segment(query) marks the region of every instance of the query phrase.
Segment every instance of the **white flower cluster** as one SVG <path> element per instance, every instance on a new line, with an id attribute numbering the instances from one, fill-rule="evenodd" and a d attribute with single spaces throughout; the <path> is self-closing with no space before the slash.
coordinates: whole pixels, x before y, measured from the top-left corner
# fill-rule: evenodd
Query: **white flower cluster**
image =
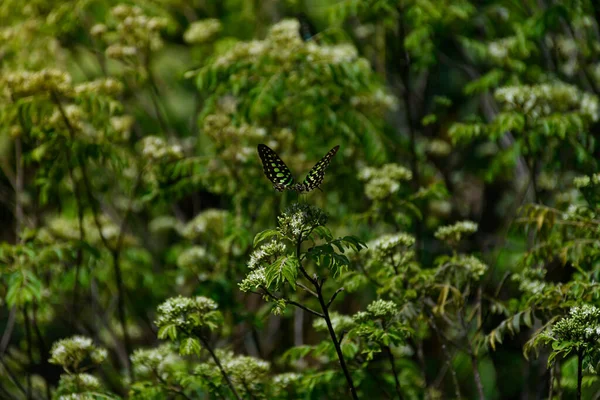
<path id="1" fill-rule="evenodd" d="M 283 47 L 290 46 L 294 47 L 301 46 L 303 42 L 299 34 L 300 25 L 298 19 L 284 19 L 271 27 L 266 38 L 273 44 L 279 44 Z"/>
<path id="2" fill-rule="evenodd" d="M 106 50 L 107 57 L 117 59 L 124 59 L 144 54 L 149 50 L 156 50 L 162 47 L 163 42 L 159 32 L 166 27 L 168 22 L 165 18 L 157 17 L 151 17 L 143 14 L 143 10 L 137 6 L 131 6 L 123 4 L 119 4 L 111 9 L 111 14 L 117 21 L 113 31 L 103 24 L 97 24 L 92 27 L 90 32 L 92 36 L 106 39 L 110 41 L 118 40 L 108 46 Z M 116 32 L 116 36 L 111 34 Z"/>
<path id="3" fill-rule="evenodd" d="M 546 270 L 542 268 L 525 268 L 521 273 L 512 275 L 511 280 L 517 283 L 521 291 L 530 295 L 538 294 L 543 292 L 548 286 L 548 284 L 545 280 Z"/>
<path id="4" fill-rule="evenodd" d="M 55 128 L 58 130 L 66 132 L 70 130 L 69 128 L 79 133 L 85 133 L 87 124 L 86 123 L 86 114 L 79 105 L 71 104 L 62 106 L 62 111 L 56 107 L 48 119 L 47 125 Z M 90 133 L 88 129 L 88 133 Z"/>
<path id="5" fill-rule="evenodd" d="M 135 121 L 133 117 L 128 115 L 124 115 L 122 116 L 114 116 L 110 118 L 110 123 L 112 128 L 118 136 L 119 140 L 127 141 L 130 137 L 132 127 Z"/>
<path id="6" fill-rule="evenodd" d="M 367 309 L 370 314 L 375 317 L 383 318 L 387 319 L 393 317 L 398 314 L 398 308 L 397 304 L 392 301 L 388 301 L 380 299 L 373 302 L 367 306 Z"/>
<path id="7" fill-rule="evenodd" d="M 294 203 L 284 211 L 282 215 L 278 217 L 279 230 L 282 236 L 295 240 L 299 238 L 304 231 L 313 229 L 319 226 L 324 226 L 327 221 L 327 215 L 319 208 L 305 204 Z"/>
<path id="8" fill-rule="evenodd" d="M 452 151 L 452 146 L 447 141 L 439 139 L 435 139 L 430 141 L 427 145 L 427 152 L 431 154 L 439 157 L 446 156 Z"/>
<path id="9" fill-rule="evenodd" d="M 264 142 L 267 136 L 267 132 L 265 128 L 245 123 L 238 124 L 233 122 L 230 116 L 223 112 L 219 112 L 208 116 L 204 119 L 203 128 L 203 133 L 210 137 L 217 146 L 222 147 L 219 152 L 222 159 L 227 160 L 234 160 L 238 162 L 243 163 L 255 157 L 257 143 Z M 226 143 L 235 145 L 222 146 Z"/>
<path id="10" fill-rule="evenodd" d="M 241 281 L 238 285 L 241 291 L 246 292 L 254 290 L 262 286 L 266 286 L 266 282 L 265 267 L 260 267 L 252 270 L 246 277 L 246 278 Z"/>
<path id="11" fill-rule="evenodd" d="M 469 275 L 472 279 L 477 280 L 484 275 L 488 268 L 488 266 L 478 258 L 472 255 L 464 255 L 459 257 L 459 262 L 455 265 L 461 266 L 467 271 Z"/>
<path id="12" fill-rule="evenodd" d="M 508 56 L 509 52 L 509 48 L 516 40 L 516 38 L 504 38 L 504 39 L 488 42 L 488 53 L 492 59 L 497 61 L 500 60 L 504 60 Z"/>
<path id="13" fill-rule="evenodd" d="M 107 78 L 73 85 L 71 77 L 67 72 L 56 69 L 42 69 L 44 70 L 34 72 L 26 71 L 7 73 L 0 80 L 0 86 L 9 91 L 9 93 L 19 96 L 32 95 L 51 92 L 65 96 L 73 96 L 90 93 L 104 94 L 112 96 L 120 94 L 123 89 L 123 85 L 119 81 L 112 78 Z"/>
<path id="14" fill-rule="evenodd" d="M 340 314 L 336 312 L 331 312 L 330 315 L 331 323 L 333 327 L 335 332 L 340 332 L 344 330 L 348 330 L 354 326 L 354 322 L 353 317 L 346 315 Z M 325 319 L 315 319 L 313 322 L 313 326 L 315 330 L 320 331 L 327 331 L 328 328 Z"/>
<path id="15" fill-rule="evenodd" d="M 571 308 L 568 316 L 555 323 L 548 335 L 552 336 L 555 340 L 575 342 L 584 342 L 597 345 L 600 340 L 600 308 L 589 304 L 585 304 L 581 306 L 576 306 Z"/>
<path id="16" fill-rule="evenodd" d="M 256 40 L 238 43 L 231 49 L 216 60 L 215 65 L 219 67 L 226 67 L 238 62 L 249 63 L 256 63 L 263 57 L 268 57 L 277 61 L 286 68 L 292 66 L 295 59 L 300 56 L 305 56 L 309 62 L 324 64 L 337 64 L 349 62 L 357 59 L 358 55 L 356 48 L 349 44 L 333 45 L 317 45 L 314 41 L 303 42 L 299 34 L 299 22 L 295 19 L 285 19 L 271 27 L 265 40 L 260 41 Z M 367 63 L 360 63 L 361 66 L 367 67 Z"/>
<path id="17" fill-rule="evenodd" d="M 211 235 L 213 239 L 223 236 L 225 225 L 229 216 L 229 212 L 227 210 L 215 209 L 206 209 L 200 213 L 185 225 L 181 230 L 181 235 L 190 240 L 194 239 L 200 236 L 204 236 Z"/>
<path id="18" fill-rule="evenodd" d="M 492 62 L 500 65 L 515 66 L 515 59 L 522 59 L 530 54 L 530 51 L 523 39 L 516 36 L 510 36 L 498 40 L 492 41 L 487 44 L 487 55 Z"/>
<path id="19" fill-rule="evenodd" d="M 394 163 L 386 164 L 379 168 L 371 167 L 365 168 L 359 172 L 359 179 L 367 182 L 365 186 L 365 193 L 371 200 L 382 200 L 387 198 L 397 192 L 400 188 L 402 181 L 408 181 L 412 179 L 412 172 L 406 168 Z"/>
<path id="20" fill-rule="evenodd" d="M 207 42 L 211 40 L 221 31 L 222 27 L 220 20 L 216 19 L 206 19 L 198 21 L 192 22 L 188 28 L 183 35 L 184 39 L 187 43 L 194 44 L 198 44 Z"/>
<path id="21" fill-rule="evenodd" d="M 240 374 L 242 374 L 249 369 L 258 369 L 263 371 L 266 373 L 270 368 L 270 363 L 266 361 L 252 357 L 246 356 L 237 356 L 227 359 L 224 363 L 224 368 L 228 371 L 234 371 Z"/>
<path id="22" fill-rule="evenodd" d="M 270 370 L 270 363 L 260 359 L 248 356 L 243 356 L 235 355 L 230 351 L 217 350 L 217 356 L 221 361 L 223 367 L 228 373 L 234 383 L 243 383 L 244 388 L 252 392 L 260 389 L 264 381 L 268 378 L 268 374 Z"/>
<path id="23" fill-rule="evenodd" d="M 164 374 L 168 371 L 180 365 L 181 359 L 171 348 L 170 344 L 163 344 L 156 348 L 144 349 L 139 349 L 135 350 L 131 358 L 132 363 L 134 366 L 136 374 L 145 375 L 153 374 L 155 372 L 164 378 Z"/>
<path id="24" fill-rule="evenodd" d="M 451 225 L 447 226 L 443 226 L 437 229 L 434 235 L 437 239 L 452 243 L 455 243 L 460 241 L 464 235 L 475 233 L 478 229 L 478 225 L 474 222 L 470 221 L 461 221 Z"/>
<path id="25" fill-rule="evenodd" d="M 173 145 L 168 144 L 163 138 L 155 136 L 148 136 L 141 140 L 142 151 L 142 155 L 153 161 L 165 160 L 165 161 L 183 158 L 183 152 L 181 146 L 177 144 Z"/>
<path id="26" fill-rule="evenodd" d="M 120 94 L 123 90 L 123 84 L 119 81 L 115 79 L 111 78 L 107 78 L 103 79 L 100 79 L 75 85 L 74 87 L 74 91 L 77 95 L 89 93 L 102 94 L 111 96 L 115 96 Z"/>
<path id="27" fill-rule="evenodd" d="M 358 58 L 357 50 L 354 46 L 347 44 L 343 44 L 332 46 L 318 45 L 313 41 L 306 43 L 307 59 L 309 61 L 313 61 L 325 64 L 338 64 L 350 62 Z M 380 97 L 380 101 L 385 97 L 386 101 L 395 102 L 395 98 L 386 96 L 382 91 Z"/>
<path id="28" fill-rule="evenodd" d="M 532 294 L 530 295 L 542 293 L 546 289 L 547 285 L 543 280 L 519 280 L 519 290 L 525 293 Z"/>
<path id="29" fill-rule="evenodd" d="M 194 298 L 179 296 L 170 298 L 157 307 L 158 316 L 155 323 L 159 328 L 163 326 L 171 324 L 185 330 L 191 329 L 199 324 L 199 320 L 190 315 L 197 315 L 201 316 L 211 311 L 217 310 L 218 306 L 216 302 L 211 299 L 202 296 L 198 296 Z"/>
<path id="30" fill-rule="evenodd" d="M 80 392 L 91 392 L 99 390 L 101 387 L 100 381 L 95 376 L 85 373 L 79 373 L 77 374 L 65 374 L 61 375 L 60 380 L 59 387 L 66 391 L 76 390 L 79 393 L 74 393 L 64 396 L 60 396 L 60 399 L 75 399 L 79 400 L 93 397 L 87 397 Z"/>
<path id="31" fill-rule="evenodd" d="M 29 36 L 35 34 L 39 35 L 39 31 L 43 24 L 42 20 L 31 17 L 30 18 L 23 20 L 23 22 L 12 24 L 14 25 L 3 27 L 0 31 L 0 42 L 5 43 L 9 42 L 11 40 L 22 38 L 23 33 Z"/>
<path id="32" fill-rule="evenodd" d="M 268 53 L 269 47 L 265 41 L 253 40 L 252 41 L 236 43 L 230 50 L 216 59 L 214 63 L 215 67 L 227 67 L 238 62 L 253 63 L 257 63 L 261 57 Z"/>
<path id="33" fill-rule="evenodd" d="M 573 179 L 573 183 L 575 187 L 579 188 L 583 188 L 589 186 L 591 182 L 591 180 L 589 176 L 578 176 Z"/>
<path id="34" fill-rule="evenodd" d="M 292 372 L 287 372 L 289 373 L 284 373 L 276 375 L 272 378 L 273 384 L 276 385 L 286 387 L 293 384 L 297 383 L 301 380 L 303 376 L 300 374 Z"/>
<path id="35" fill-rule="evenodd" d="M 397 251 L 401 248 L 408 248 L 413 246 L 415 242 L 415 238 L 411 235 L 403 232 L 399 232 L 401 233 L 387 234 L 383 235 L 376 239 L 368 243 L 368 248 L 373 251 L 382 256 L 386 256 L 392 254 Z"/>
<path id="36" fill-rule="evenodd" d="M 383 112 L 397 109 L 398 105 L 398 101 L 396 97 L 386 92 L 379 88 L 375 92 L 371 93 L 353 96 L 349 99 L 352 106 L 357 107 L 367 107 L 371 109 L 379 110 Z"/>
<path id="37" fill-rule="evenodd" d="M 61 217 L 55 217 L 48 220 L 47 229 L 52 236 L 61 238 L 67 240 L 78 240 L 80 233 L 77 219 Z M 102 228 L 102 233 L 105 239 L 110 240 L 116 239 L 118 237 L 120 230 L 118 226 L 106 215 L 99 215 L 98 219 Z M 96 243 L 100 243 L 101 239 L 98 231 L 95 229 L 86 234 L 87 240 Z M 89 214 L 84 216 L 84 226 L 95 226 L 95 217 Z M 125 244 L 130 244 L 133 242 L 132 237 L 127 235 L 125 238 Z"/>
<path id="38" fill-rule="evenodd" d="M 577 42 L 573 39 L 564 35 L 547 35 L 545 39 L 546 45 L 560 57 L 560 69 L 566 76 L 571 77 L 575 75 L 579 70 L 579 58 L 578 56 L 579 50 Z"/>
<path id="39" fill-rule="evenodd" d="M 87 357 L 91 359 L 93 363 L 98 364 L 102 363 L 107 357 L 107 349 L 96 347 L 93 343 L 92 339 L 84 336 L 73 336 L 73 337 L 62 339 L 54 343 L 51 349 L 49 363 L 60 365 L 66 370 L 71 371 L 75 371 L 83 360 Z"/>
<path id="40" fill-rule="evenodd" d="M 262 245 L 258 248 L 254 250 L 250 257 L 250 260 L 248 264 L 248 268 L 253 270 L 260 266 L 263 262 L 267 261 L 272 258 L 276 258 L 286 252 L 286 246 L 281 242 L 274 240 L 270 242 Z"/>
<path id="41" fill-rule="evenodd" d="M 600 104 L 597 97 L 588 93 L 584 93 L 574 86 L 562 83 L 552 83 L 548 84 L 511 86 L 499 88 L 495 92 L 495 98 L 504 104 L 506 109 L 513 110 L 528 114 L 534 117 L 541 117 L 550 115 L 556 113 L 570 111 L 577 111 L 587 118 L 592 121 L 597 121 L 600 116 Z"/>
<path id="42" fill-rule="evenodd" d="M 10 95 L 23 96 L 42 94 L 53 92 L 59 94 L 72 94 L 73 90 L 71 77 L 67 72 L 56 69 L 42 69 L 44 70 L 33 72 L 28 71 L 8 72 L 4 73 L 0 80 L 0 89 L 2 89 L 3 94 L 10 97 Z"/>
<path id="43" fill-rule="evenodd" d="M 178 267 L 185 269 L 191 269 L 204 266 L 215 261 L 212 256 L 208 252 L 206 248 L 202 246 L 192 246 L 181 253 L 178 257 L 176 262 Z"/>

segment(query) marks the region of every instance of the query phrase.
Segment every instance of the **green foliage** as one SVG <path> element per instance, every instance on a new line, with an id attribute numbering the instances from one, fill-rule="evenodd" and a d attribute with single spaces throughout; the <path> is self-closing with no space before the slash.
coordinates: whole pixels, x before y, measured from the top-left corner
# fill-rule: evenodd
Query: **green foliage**
<path id="1" fill-rule="evenodd" d="M 179 296 L 167 300 L 158 307 L 158 316 L 155 323 L 159 329 L 158 333 L 158 337 L 162 339 L 168 338 L 172 340 L 183 339 L 181 344 L 180 351 L 183 354 L 192 354 L 201 348 L 196 341 L 188 337 L 204 328 L 211 330 L 217 329 L 222 321 L 222 315 L 217 309 L 217 304 L 212 300 L 202 296 L 198 296 L 195 298 L 187 298 Z"/>
<path id="2" fill-rule="evenodd" d="M 584 306 L 571 308 L 568 316 L 555 322 L 544 331 L 536 335 L 528 344 L 526 350 L 542 345 L 549 345 L 553 348 L 548 359 L 548 363 L 551 367 L 558 359 L 566 359 L 570 354 L 574 354 L 583 359 L 583 364 L 584 368 L 589 368 L 593 374 L 597 365 L 600 360 L 596 345 L 600 334 L 600 310 L 596 307 L 592 305 L 582 305 Z"/>
<path id="3" fill-rule="evenodd" d="M 93 399 L 178 399 L 539 398 L 596 398 L 600 392 L 598 361 L 600 246 L 598 135 L 600 117 L 599 8 L 595 1 L 349 0 L 258 2 L 231 0 L 223 2 L 75 0 L 4 1 L 0 2 L 0 248 L 0 398 Z M 303 184 L 291 185 L 289 171 L 311 171 Z M 288 164 L 284 167 L 264 146 L 274 149 Z M 299 24 L 315 26 L 308 38 Z"/>

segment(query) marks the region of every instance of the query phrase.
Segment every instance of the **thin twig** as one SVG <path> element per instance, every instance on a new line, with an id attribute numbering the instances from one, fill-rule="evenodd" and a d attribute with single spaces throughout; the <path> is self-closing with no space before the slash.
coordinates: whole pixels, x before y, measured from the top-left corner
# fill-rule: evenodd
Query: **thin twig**
<path id="1" fill-rule="evenodd" d="M 15 139 L 15 161 L 16 165 L 15 196 L 15 220 L 16 224 L 15 230 L 16 230 L 15 234 L 17 241 L 21 242 L 21 235 L 23 226 L 24 214 L 22 202 L 24 187 L 23 169 L 22 152 L 22 141 L 20 136 Z"/>
<path id="2" fill-rule="evenodd" d="M 349 370 L 346 364 L 343 354 L 341 350 L 340 343 L 336 337 L 335 331 L 332 325 L 331 319 L 329 315 L 328 309 L 323 296 L 322 291 L 322 285 L 325 280 L 322 280 L 320 286 L 317 278 L 316 279 L 315 287 L 317 291 L 319 301 L 330 335 L 332 341 L 336 350 L 336 351 L 340 365 L 343 371 L 349 387 L 350 389 L 351 395 L 354 400 L 358 400 L 357 392 L 355 388 L 353 380 Z"/>
<path id="3" fill-rule="evenodd" d="M 312 314 L 321 318 L 325 318 L 325 316 L 317 311 L 311 309 L 303 305 L 292 300 L 287 299 L 283 299 L 286 302 L 302 309 Z M 262 286 L 261 287 L 268 296 L 276 300 L 283 300 L 279 297 L 270 292 L 266 287 Z M 259 294 L 261 293 L 256 293 Z"/>
<path id="4" fill-rule="evenodd" d="M 27 303 L 23 307 L 23 315 L 26 334 L 27 355 L 29 363 L 29 367 L 33 366 L 32 340 L 31 335 L 30 323 L 27 310 Z M 26 375 L 27 385 L 27 399 L 32 399 L 32 389 L 31 372 L 27 371 Z"/>
<path id="5" fill-rule="evenodd" d="M 160 108 L 160 104 L 158 100 L 160 93 L 158 89 L 154 75 L 151 69 L 151 51 L 152 50 L 148 49 L 148 53 L 144 67 L 146 70 L 151 91 L 151 98 L 155 111 L 157 118 L 162 130 L 167 136 L 171 137 L 173 136 L 170 128 L 170 124 L 167 122 L 168 117 L 166 112 L 164 112 L 164 117 Z"/>
<path id="6" fill-rule="evenodd" d="M 17 388 L 26 396 L 27 396 L 27 392 L 26 390 L 18 380 L 14 373 L 12 371 L 9 367 L 4 360 L 4 357 L 0 357 L 0 362 L 6 371 Z"/>
<path id="7" fill-rule="evenodd" d="M 555 379 L 556 365 L 552 365 L 551 370 L 550 381 L 548 395 L 548 400 L 552 400 L 553 396 L 553 392 Z"/>
<path id="8" fill-rule="evenodd" d="M 124 306 L 124 286 L 123 288 L 121 273 L 118 262 L 113 265 L 115 268 L 115 277 L 117 285 L 119 316 L 121 326 L 123 331 L 124 343 L 127 355 L 125 366 L 129 372 L 130 377 L 133 381 L 133 371 L 129 357 L 131 350 L 129 340 L 129 336 L 126 324 Z M 104 246 L 113 253 L 113 262 L 116 254 L 103 233 L 99 218 L 98 210 L 95 197 L 94 197 L 87 171 L 86 165 L 78 155 L 77 160 L 82 173 L 85 190 L 90 202 L 94 219 L 99 235 Z M 71 140 L 74 141 L 76 133 L 68 117 L 65 112 L 61 102 L 57 94 L 52 90 L 51 96 L 58 109 L 70 135 Z"/>
<path id="9" fill-rule="evenodd" d="M 319 296 L 312 290 L 303 284 L 298 282 L 296 284 L 304 290 L 309 293 L 316 298 Z"/>
<path id="10" fill-rule="evenodd" d="M 396 392 L 399 400 L 403 400 L 399 378 L 396 369 L 394 357 L 389 346 L 384 346 L 385 349 L 388 355 L 388 359 L 391 366 L 393 375 L 394 375 Z"/>
<path id="11" fill-rule="evenodd" d="M 227 383 L 237 400 L 242 400 L 238 393 L 229 376 L 224 369 L 220 361 L 216 355 L 206 339 L 201 335 L 197 335 L 200 340 L 205 348 L 210 354 L 214 361 L 218 367 L 222 375 L 225 379 Z"/>
<path id="12" fill-rule="evenodd" d="M 438 327 L 435 321 L 435 316 L 430 312 L 428 312 L 431 324 L 434 330 L 441 340 L 442 351 L 444 354 L 446 361 L 446 366 L 451 372 L 455 389 L 455 393 L 457 400 L 461 400 L 460 386 L 454 369 L 451 364 L 451 359 L 450 355 L 446 346 L 446 342 L 450 342 L 448 339 Z M 457 344 L 453 343 L 454 346 L 460 351 L 462 350 Z"/>
<path id="13" fill-rule="evenodd" d="M 191 400 L 191 398 L 186 395 L 183 389 L 175 387 L 171 385 L 163 378 L 161 376 L 155 368 L 151 368 L 155 376 L 159 381 L 161 383 L 167 388 L 167 390 L 171 391 L 178 394 L 182 396 L 187 400 Z"/>
<path id="14" fill-rule="evenodd" d="M 480 400 L 485 400 L 485 394 L 484 396 L 483 386 L 480 374 L 479 374 L 477 357 L 473 350 L 472 343 L 468 335 L 468 329 L 465 322 L 462 312 L 459 313 L 460 320 L 468 342 L 467 348 L 467 352 L 470 358 L 473 371 L 473 376 L 478 392 Z"/>
<path id="15" fill-rule="evenodd" d="M 581 348 L 577 350 L 577 363 L 578 361 L 577 368 L 577 400 L 581 400 L 582 394 L 582 379 L 583 369 L 582 364 L 584 356 L 583 349 L 582 350 Z"/>
<path id="16" fill-rule="evenodd" d="M 329 308 L 337 296 L 340 292 L 344 291 L 344 287 L 340 287 L 340 288 L 336 290 L 330 299 L 326 306 L 329 310 Z"/>
<path id="17" fill-rule="evenodd" d="M 47 356 L 48 356 L 48 352 L 41 330 L 40 330 L 37 318 L 37 302 L 33 302 L 32 319 L 32 323 L 34 331 L 36 335 L 39 347 L 41 358 L 42 365 L 48 365 Z M 44 381 L 47 400 L 51 399 L 50 387 L 47 378 Z"/>
<path id="18" fill-rule="evenodd" d="M 1 340 L 0 341 L 0 358 L 2 358 L 10 341 L 12 334 L 16 317 L 17 308 L 14 305 L 10 310 L 6 327 Z"/>

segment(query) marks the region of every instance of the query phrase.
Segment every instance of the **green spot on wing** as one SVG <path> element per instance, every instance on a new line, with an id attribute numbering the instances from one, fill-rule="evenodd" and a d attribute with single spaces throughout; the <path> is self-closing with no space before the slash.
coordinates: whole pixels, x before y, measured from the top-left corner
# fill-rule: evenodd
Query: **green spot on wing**
<path id="1" fill-rule="evenodd" d="M 329 151 L 311 170 L 304 181 L 306 187 L 306 191 L 310 191 L 320 186 L 323 181 L 324 177 L 325 171 L 334 155 L 338 152 L 339 146 L 336 146 Z"/>
<path id="2" fill-rule="evenodd" d="M 264 144 L 258 144 L 258 150 L 259 156 L 263 164 L 264 172 L 268 179 L 276 185 L 277 190 L 282 190 L 285 188 L 296 190 L 300 190 L 293 186 L 294 180 L 290 170 L 274 151 Z M 304 191 L 310 191 L 320 186 L 323 181 L 325 171 L 331 160 L 338 150 L 340 146 L 336 146 L 329 151 L 309 172 L 302 186 Z"/>

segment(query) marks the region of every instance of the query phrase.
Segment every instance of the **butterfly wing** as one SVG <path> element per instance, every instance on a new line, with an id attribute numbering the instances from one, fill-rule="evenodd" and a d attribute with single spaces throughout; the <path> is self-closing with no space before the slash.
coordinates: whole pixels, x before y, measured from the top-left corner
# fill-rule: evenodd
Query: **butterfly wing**
<path id="1" fill-rule="evenodd" d="M 294 184 L 294 179 L 292 173 L 286 165 L 272 149 L 263 144 L 259 144 L 257 148 L 259 156 L 263 164 L 264 173 L 278 191 L 282 191 Z"/>
<path id="2" fill-rule="evenodd" d="M 305 13 L 300 13 L 296 15 L 296 16 L 300 25 L 299 29 L 299 33 L 303 41 L 307 41 L 313 38 L 316 34 L 316 30 L 314 26 L 308 18 Z"/>
<path id="3" fill-rule="evenodd" d="M 319 187 L 322 183 L 324 178 L 326 168 L 327 168 L 331 160 L 337 152 L 339 148 L 339 145 L 333 148 L 319 161 L 315 165 L 310 171 L 304 181 L 304 184 L 307 192 Z"/>

